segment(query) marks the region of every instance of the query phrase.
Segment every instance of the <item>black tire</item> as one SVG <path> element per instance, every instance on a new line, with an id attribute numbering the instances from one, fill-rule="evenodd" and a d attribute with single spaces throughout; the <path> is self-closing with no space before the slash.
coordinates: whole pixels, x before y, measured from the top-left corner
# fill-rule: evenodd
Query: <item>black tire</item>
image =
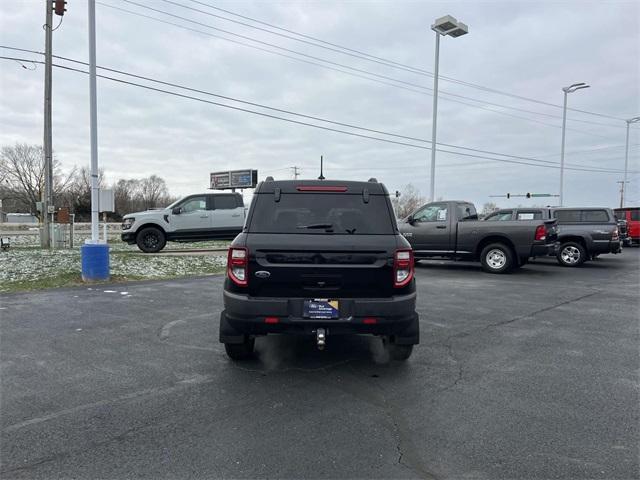
<path id="1" fill-rule="evenodd" d="M 488 273 L 498 274 L 509 273 L 515 266 L 514 255 L 510 247 L 502 243 L 493 243 L 484 247 L 480 255 L 480 259 L 483 270 Z"/>
<path id="2" fill-rule="evenodd" d="M 566 267 L 576 267 L 582 265 L 587 259 L 587 252 L 582 244 L 575 242 L 565 242 L 560 247 L 556 256 L 559 264 Z"/>
<path id="3" fill-rule="evenodd" d="M 166 243 L 166 238 L 164 232 L 158 228 L 152 227 L 147 227 L 138 232 L 136 238 L 136 242 L 140 250 L 146 253 L 157 253 L 165 247 Z"/>
<path id="4" fill-rule="evenodd" d="M 405 361 L 409 359 L 412 353 L 413 349 L 413 345 L 411 344 L 407 345 L 397 344 L 390 340 L 389 337 L 383 337 L 383 343 L 384 347 L 388 354 L 390 360 L 401 361 Z"/>
<path id="5" fill-rule="evenodd" d="M 226 353 L 229 358 L 235 361 L 244 360 L 249 358 L 253 356 L 255 343 L 255 338 L 247 338 L 244 343 L 236 344 L 224 343 Z"/>

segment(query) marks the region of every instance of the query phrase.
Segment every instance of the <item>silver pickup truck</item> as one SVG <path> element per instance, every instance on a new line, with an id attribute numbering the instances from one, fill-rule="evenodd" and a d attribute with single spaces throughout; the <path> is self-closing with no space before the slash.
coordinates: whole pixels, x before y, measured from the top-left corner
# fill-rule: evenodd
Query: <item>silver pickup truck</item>
<path id="1" fill-rule="evenodd" d="M 496 223 L 479 220 L 473 203 L 462 201 L 440 201 L 426 204 L 398 223 L 399 230 L 411 244 L 416 260 L 435 257 L 464 260 L 480 261 L 484 271 L 491 273 L 506 273 L 525 264 L 532 257 L 548 255 L 554 251 L 556 238 L 555 220 L 506 221 Z"/>
<path id="2" fill-rule="evenodd" d="M 616 254 L 621 252 L 621 244 L 616 217 L 610 208 L 602 207 L 562 208 L 518 208 L 497 210 L 484 219 L 488 222 L 495 223 L 524 221 L 553 219 L 557 220 L 559 246 L 554 254 L 561 265 L 571 267 L 577 266 L 602 254 L 612 253 Z"/>
<path id="3" fill-rule="evenodd" d="M 205 193 L 186 196 L 163 209 L 150 210 L 128 214 L 123 216 L 121 240 L 130 244 L 137 244 L 141 251 L 148 253 L 154 253 L 163 249 L 167 241 L 186 242 L 219 239 L 232 239 L 241 232 L 245 218 L 245 209 L 242 196 L 238 193 Z"/>

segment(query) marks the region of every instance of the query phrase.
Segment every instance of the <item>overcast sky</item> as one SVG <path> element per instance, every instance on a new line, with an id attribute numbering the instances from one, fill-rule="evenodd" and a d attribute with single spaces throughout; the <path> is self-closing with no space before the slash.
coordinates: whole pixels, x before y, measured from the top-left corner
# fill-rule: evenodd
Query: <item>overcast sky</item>
<path id="1" fill-rule="evenodd" d="M 505 2 L 259 2 L 200 0 L 131 0 L 158 12 L 121 0 L 101 0 L 117 9 L 97 4 L 97 57 L 99 65 L 294 112 L 424 140 L 431 139 L 433 77 L 347 55 L 207 15 L 212 14 L 271 30 L 275 29 L 205 6 L 210 5 L 430 73 L 434 70 L 435 34 L 428 28 L 435 18 L 449 13 L 469 25 L 469 34 L 458 38 L 441 38 L 440 87 L 437 139 L 445 150 L 493 157 L 497 155 L 457 149 L 462 147 L 537 159 L 552 167 L 560 160 L 562 87 L 577 82 L 588 82 L 592 87 L 569 95 L 569 107 L 602 115 L 568 111 L 566 165 L 622 171 L 624 164 L 625 119 L 640 115 L 640 1 Z M 410 183 L 428 195 L 430 151 L 308 127 L 110 81 L 98 79 L 99 162 L 110 180 L 158 174 L 166 179 L 172 194 L 184 194 L 207 189 L 209 171 L 255 167 L 263 177 L 292 178 L 291 166 L 299 166 L 303 178 L 317 178 L 320 154 L 325 157 L 325 175 L 330 178 L 367 179 L 374 175 L 392 191 Z M 480 206 L 496 194 L 533 192 L 558 194 L 559 170 L 437 152 L 436 197 L 472 200 Z M 43 66 L 0 60 L 0 145 L 42 142 Z M 65 169 L 89 164 L 89 131 L 88 76 L 77 72 L 53 69 L 53 142 L 55 155 Z M 1 45 L 44 51 L 44 0 L 18 0 L 0 12 Z M 565 204 L 616 205 L 622 173 L 565 171 Z M 63 22 L 53 34 L 53 54 L 88 62 L 86 0 L 69 0 Z M 342 130 L 428 147 L 429 143 L 355 130 L 113 74 L 115 77 L 212 101 Z M 640 172 L 640 122 L 631 130 L 630 171 Z M 640 174 L 631 172 L 628 199 L 640 204 Z M 520 99 L 447 80 L 453 79 L 536 100 Z M 501 207 L 535 203 L 524 199 L 495 199 Z M 0 55 L 42 60 L 41 55 L 0 50 Z M 189 30 L 135 15 L 123 9 L 193 28 Z M 54 60 L 61 65 L 85 68 L 67 61 Z M 529 163 L 537 161 L 496 157 Z"/>

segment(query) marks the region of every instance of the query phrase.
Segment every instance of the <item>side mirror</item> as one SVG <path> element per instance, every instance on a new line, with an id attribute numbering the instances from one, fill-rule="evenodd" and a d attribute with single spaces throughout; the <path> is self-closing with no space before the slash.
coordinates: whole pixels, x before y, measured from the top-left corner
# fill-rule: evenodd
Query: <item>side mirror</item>
<path id="1" fill-rule="evenodd" d="M 415 223 L 415 219 L 414 219 L 413 215 L 409 215 L 406 220 L 407 222 L 408 223 L 412 225 Z"/>
<path id="2" fill-rule="evenodd" d="M 176 215 L 181 214 L 182 210 L 182 208 L 180 207 L 174 207 L 172 210 L 172 214 Z"/>

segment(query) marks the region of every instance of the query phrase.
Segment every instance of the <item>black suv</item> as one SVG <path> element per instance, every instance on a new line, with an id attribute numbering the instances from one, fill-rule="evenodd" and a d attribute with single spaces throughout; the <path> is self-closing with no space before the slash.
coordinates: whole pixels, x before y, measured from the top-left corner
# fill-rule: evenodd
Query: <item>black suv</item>
<path id="1" fill-rule="evenodd" d="M 253 353 L 255 336 L 271 334 L 302 334 L 315 336 L 318 347 L 322 349 L 328 336 L 344 334 L 371 334 L 381 336 L 391 359 L 406 360 L 419 340 L 419 334 L 413 254 L 409 242 L 399 233 L 386 187 L 373 179 L 367 182 L 315 180 L 293 181 L 274 181 L 269 178 L 257 186 L 243 231 L 233 240 L 228 253 L 227 275 L 224 286 L 224 310 L 221 314 L 219 337 L 229 357 L 235 360 L 244 359 Z"/>

